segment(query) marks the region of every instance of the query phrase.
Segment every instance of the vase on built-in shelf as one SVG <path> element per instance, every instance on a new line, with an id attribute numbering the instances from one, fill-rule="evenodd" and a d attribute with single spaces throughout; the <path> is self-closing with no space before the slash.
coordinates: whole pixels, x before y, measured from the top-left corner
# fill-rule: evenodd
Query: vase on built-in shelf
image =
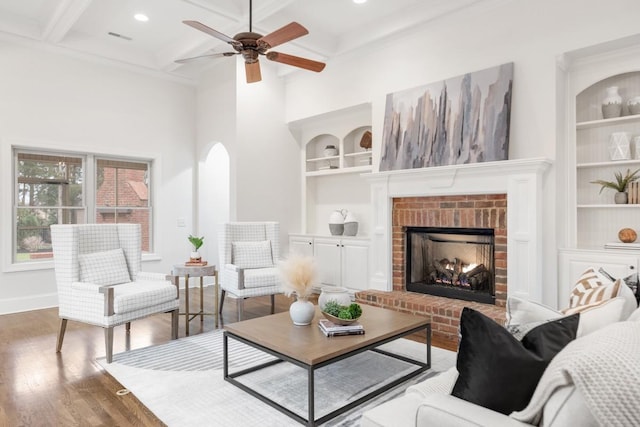
<path id="1" fill-rule="evenodd" d="M 606 87 L 606 92 L 605 97 L 602 102 L 602 108 L 603 118 L 606 119 L 620 117 L 622 112 L 622 98 L 619 94 L 617 86 L 612 86 L 607 88 Z"/>
<path id="2" fill-rule="evenodd" d="M 629 112 L 629 114 L 634 115 L 640 114 L 640 96 L 635 96 L 627 101 L 627 105 Z"/>
<path id="3" fill-rule="evenodd" d="M 335 210 L 330 214 L 329 221 L 329 227 L 331 235 L 342 235 L 344 232 L 345 222 L 345 218 L 348 212 L 343 209 L 339 210 Z"/>

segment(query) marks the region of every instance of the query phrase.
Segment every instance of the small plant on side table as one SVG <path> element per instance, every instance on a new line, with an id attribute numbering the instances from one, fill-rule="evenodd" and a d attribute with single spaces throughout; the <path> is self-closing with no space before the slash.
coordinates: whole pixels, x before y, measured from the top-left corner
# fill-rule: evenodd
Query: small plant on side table
<path id="1" fill-rule="evenodd" d="M 198 251 L 200 247 L 202 247 L 204 239 L 204 235 L 203 237 L 198 237 L 191 235 L 189 235 L 188 240 L 192 245 L 194 250 L 191 253 L 190 257 L 191 261 L 200 261 L 201 259 L 200 255 Z"/>

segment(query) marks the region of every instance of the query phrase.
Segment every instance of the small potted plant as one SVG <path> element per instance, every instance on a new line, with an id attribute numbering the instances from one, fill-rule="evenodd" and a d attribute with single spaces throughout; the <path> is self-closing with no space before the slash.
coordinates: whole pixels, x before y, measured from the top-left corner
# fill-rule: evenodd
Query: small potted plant
<path id="1" fill-rule="evenodd" d="M 591 181 L 591 183 L 601 185 L 600 193 L 606 188 L 614 189 L 616 192 L 614 199 L 616 204 L 627 204 L 628 195 L 626 192 L 629 183 L 633 182 L 639 179 L 638 173 L 640 172 L 640 168 L 633 172 L 631 172 L 628 168 L 627 171 L 623 176 L 622 172 L 615 172 L 615 181 L 609 181 L 601 180 Z"/>
<path id="2" fill-rule="evenodd" d="M 188 240 L 192 245 L 193 246 L 193 250 L 191 253 L 190 257 L 190 261 L 194 262 L 198 262 L 201 261 L 201 257 L 198 251 L 201 246 L 202 248 L 204 237 L 198 237 L 191 235 L 189 235 Z"/>

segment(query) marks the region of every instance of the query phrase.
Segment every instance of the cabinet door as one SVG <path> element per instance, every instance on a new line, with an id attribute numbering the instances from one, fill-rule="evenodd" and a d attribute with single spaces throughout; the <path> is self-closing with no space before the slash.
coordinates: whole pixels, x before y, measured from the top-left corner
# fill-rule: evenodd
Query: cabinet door
<path id="1" fill-rule="evenodd" d="M 343 287 L 360 290 L 364 290 L 369 288 L 368 279 L 369 281 L 369 243 L 365 241 L 355 241 L 343 240 L 341 245 L 342 255 L 342 278 L 341 282 Z"/>
<path id="2" fill-rule="evenodd" d="M 317 263 L 319 280 L 322 285 L 326 285 L 341 286 L 341 254 L 340 239 L 334 239 L 316 238 L 314 241 L 314 254 Z"/>
<path id="3" fill-rule="evenodd" d="M 314 256 L 313 243 L 313 239 L 308 237 L 295 236 L 297 237 L 290 237 L 289 244 L 290 252 L 300 254 L 306 256 Z"/>
<path id="4" fill-rule="evenodd" d="M 559 276 L 560 282 L 558 288 L 559 293 L 558 298 L 558 308 L 562 309 L 568 307 L 569 296 L 577 280 L 590 266 L 597 270 L 601 268 L 614 278 L 624 278 L 636 272 L 638 265 L 638 258 L 634 256 L 617 253 L 605 253 L 601 251 L 562 251 L 559 257 Z"/>

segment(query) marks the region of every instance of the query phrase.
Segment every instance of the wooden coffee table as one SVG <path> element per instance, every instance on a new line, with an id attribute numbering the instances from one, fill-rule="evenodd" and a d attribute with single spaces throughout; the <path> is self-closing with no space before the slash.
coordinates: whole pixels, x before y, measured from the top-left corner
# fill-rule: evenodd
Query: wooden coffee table
<path id="1" fill-rule="evenodd" d="M 224 379 L 251 394 L 285 414 L 302 423 L 311 426 L 325 422 L 382 393 L 431 367 L 431 326 L 428 318 L 370 306 L 363 306 L 363 313 L 359 321 L 365 327 L 365 335 L 326 337 L 319 329 L 316 322 L 323 317 L 318 309 L 310 326 L 294 326 L 287 311 L 282 313 L 225 325 L 223 345 L 224 359 Z M 368 350 L 377 352 L 417 365 L 415 370 L 317 419 L 315 418 L 314 397 L 314 371 L 338 361 Z M 304 418 L 239 381 L 239 377 L 282 361 L 289 362 L 305 369 L 308 377 L 308 417 Z M 275 356 L 278 359 L 237 372 L 229 373 L 229 337 Z M 415 360 L 379 349 L 381 345 L 416 332 L 424 332 L 426 336 L 426 362 Z"/>

